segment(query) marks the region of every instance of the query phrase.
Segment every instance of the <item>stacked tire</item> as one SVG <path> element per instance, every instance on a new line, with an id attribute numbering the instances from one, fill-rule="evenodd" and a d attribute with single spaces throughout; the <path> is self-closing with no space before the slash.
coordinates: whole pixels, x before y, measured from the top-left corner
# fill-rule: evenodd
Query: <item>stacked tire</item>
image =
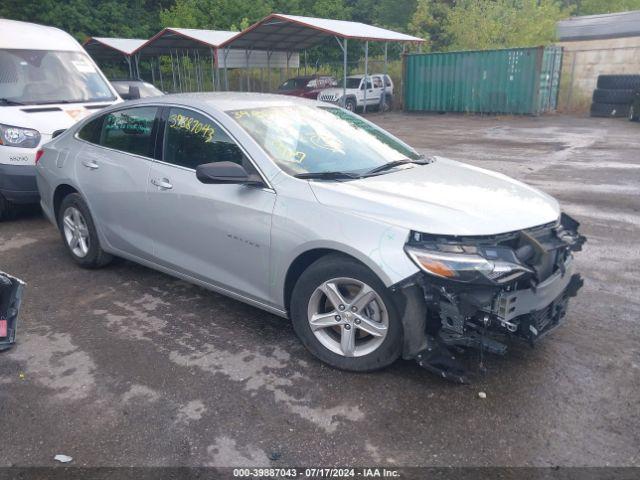
<path id="1" fill-rule="evenodd" d="M 601 75 L 598 77 L 597 86 L 593 93 L 591 109 L 591 117 L 628 117 L 630 114 L 630 108 L 637 90 L 640 89 L 640 75 L 627 74 L 625 75 Z"/>

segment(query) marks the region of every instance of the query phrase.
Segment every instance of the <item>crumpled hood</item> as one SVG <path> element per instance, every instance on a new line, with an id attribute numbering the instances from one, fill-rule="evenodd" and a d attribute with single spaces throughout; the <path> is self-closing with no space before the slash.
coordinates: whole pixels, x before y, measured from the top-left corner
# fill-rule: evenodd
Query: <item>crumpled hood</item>
<path id="1" fill-rule="evenodd" d="M 33 105 L 16 107 L 12 106 L 6 106 L 0 107 L 0 123 L 19 127 L 35 129 L 42 134 L 46 135 L 50 135 L 57 130 L 67 128 L 83 118 L 97 111 L 96 109 L 87 109 L 81 104 L 64 104 L 62 105 Z M 51 111 L 43 111 L 40 109 L 51 109 Z M 109 105 L 113 102 L 104 105 Z"/>
<path id="2" fill-rule="evenodd" d="M 397 226 L 425 233 L 452 235 L 490 235 L 515 231 L 556 221 L 560 214 L 558 202 L 547 194 L 501 174 L 436 156 L 433 163 L 357 180 L 341 182 L 311 181 L 310 185 L 319 202 L 327 206 L 340 210 L 348 209 L 352 212 Z"/>

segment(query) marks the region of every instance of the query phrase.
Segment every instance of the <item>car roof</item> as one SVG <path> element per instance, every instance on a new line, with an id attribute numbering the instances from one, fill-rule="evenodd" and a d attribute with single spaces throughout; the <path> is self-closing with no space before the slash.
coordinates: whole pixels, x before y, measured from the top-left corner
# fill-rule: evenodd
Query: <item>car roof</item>
<path id="1" fill-rule="evenodd" d="M 0 48 L 55 51 L 77 51 L 84 52 L 82 46 L 69 34 L 57 28 L 26 22 L 4 19 L 0 19 Z"/>
<path id="2" fill-rule="evenodd" d="M 175 104 L 207 110 L 225 111 L 280 106 L 292 106 L 297 105 L 316 106 L 320 103 L 314 100 L 310 100 L 298 97 L 274 94 L 251 93 L 239 92 L 204 92 L 200 93 L 191 93 L 171 94 L 160 97 L 153 97 L 127 102 L 127 105 L 164 104 Z"/>

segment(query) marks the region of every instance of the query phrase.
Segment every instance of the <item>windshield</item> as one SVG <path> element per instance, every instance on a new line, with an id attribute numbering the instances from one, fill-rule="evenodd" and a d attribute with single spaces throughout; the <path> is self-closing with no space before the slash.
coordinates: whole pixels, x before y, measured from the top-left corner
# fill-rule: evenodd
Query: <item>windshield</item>
<path id="1" fill-rule="evenodd" d="M 346 81 L 346 88 L 349 89 L 358 89 L 360 85 L 362 79 L 360 78 L 347 78 Z M 342 88 L 344 83 L 344 79 L 341 79 L 338 83 L 338 87 Z"/>
<path id="2" fill-rule="evenodd" d="M 67 103 L 116 100 L 111 91 L 84 52 L 6 49 L 0 49 L 0 97 L 8 101 L 26 104 Z"/>
<path id="3" fill-rule="evenodd" d="M 415 160 L 422 158 L 416 151 L 398 139 L 361 117 L 336 107 L 298 106 L 268 107 L 226 112 L 233 118 L 253 137 L 282 170 L 292 175 L 338 171 L 359 174 L 364 173 L 389 162 L 407 159 Z"/>

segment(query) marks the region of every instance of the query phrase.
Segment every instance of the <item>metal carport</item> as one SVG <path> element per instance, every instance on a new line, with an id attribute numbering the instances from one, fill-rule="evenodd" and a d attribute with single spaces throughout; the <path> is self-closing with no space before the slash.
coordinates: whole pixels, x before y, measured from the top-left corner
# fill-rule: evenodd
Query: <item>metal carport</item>
<path id="1" fill-rule="evenodd" d="M 219 46 L 226 52 L 230 49 L 241 49 L 245 51 L 248 58 L 254 51 L 266 51 L 268 58 L 275 52 L 286 52 L 288 56 L 294 52 L 300 52 L 310 48 L 335 39 L 343 52 L 343 107 L 345 102 L 348 53 L 348 40 L 359 40 L 365 42 L 365 78 L 368 74 L 368 45 L 369 41 L 384 42 L 384 73 L 387 74 L 387 46 L 389 42 L 403 42 L 420 43 L 425 41 L 413 36 L 357 22 L 279 14 L 271 14 L 223 43 Z"/>
<path id="2" fill-rule="evenodd" d="M 165 28 L 141 45 L 133 52 L 136 58 L 142 56 L 159 57 L 164 55 L 170 57 L 174 90 L 183 90 L 187 83 L 192 84 L 191 73 L 184 67 L 187 63 L 193 65 L 195 84 L 199 90 L 204 90 L 205 78 L 203 63 L 206 58 L 210 65 L 212 89 L 220 89 L 221 77 L 215 73 L 220 67 L 224 68 L 224 75 L 225 89 L 228 89 L 228 83 L 227 68 L 259 68 L 267 66 L 269 60 L 265 52 L 250 59 L 241 51 L 231 49 L 222 56 L 218 55 L 218 49 L 220 45 L 238 34 L 238 32 L 180 28 Z M 284 65 L 286 55 L 280 52 L 274 60 L 277 66 Z M 159 69 L 161 83 L 163 83 L 162 75 Z M 296 54 L 295 62 L 299 61 Z"/>
<path id="3" fill-rule="evenodd" d="M 97 62 L 102 61 L 111 61 L 124 59 L 127 62 L 130 76 L 133 77 L 133 68 L 131 60 L 135 51 L 147 41 L 143 39 L 116 38 L 98 37 L 91 37 L 82 44 L 87 53 Z M 136 61 L 135 67 L 137 76 L 139 76 L 139 69 Z"/>

